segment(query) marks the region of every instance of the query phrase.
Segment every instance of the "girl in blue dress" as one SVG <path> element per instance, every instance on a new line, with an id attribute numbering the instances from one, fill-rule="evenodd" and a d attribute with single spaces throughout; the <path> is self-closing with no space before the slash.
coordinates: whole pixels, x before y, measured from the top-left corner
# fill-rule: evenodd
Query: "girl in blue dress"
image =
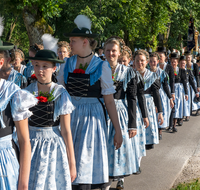
<path id="1" fill-rule="evenodd" d="M 186 64 L 187 70 L 191 70 L 193 72 L 195 84 L 197 87 L 197 91 L 200 92 L 200 88 L 199 73 L 199 69 L 197 64 L 196 63 L 192 63 L 192 55 L 190 51 L 186 51 L 185 53 L 186 57 Z M 192 111 L 196 111 L 196 115 L 198 116 L 199 114 L 198 110 L 200 109 L 200 102 L 194 102 L 195 94 L 194 90 L 193 89 L 191 85 L 190 87 L 191 91 L 192 105 Z"/>
<path id="2" fill-rule="evenodd" d="M 73 182 L 76 176 L 76 168 L 73 145 L 70 126 L 70 113 L 73 111 L 74 107 L 71 102 L 71 98 L 63 86 L 57 84 L 52 81 L 52 74 L 56 69 L 55 63 L 63 63 L 63 61 L 59 60 L 54 52 L 50 50 L 41 50 L 36 53 L 34 58 L 29 57 L 29 59 L 34 60 L 34 69 L 37 80 L 36 82 L 30 84 L 26 89 L 36 96 L 39 101 L 37 105 L 31 108 L 33 115 L 29 119 L 29 125 L 30 139 L 32 151 L 31 156 L 31 172 L 32 176 L 29 181 L 29 190 L 38 190 L 36 189 L 53 190 L 57 189 L 62 190 L 71 190 L 71 181 Z"/>
<path id="3" fill-rule="evenodd" d="M 157 65 L 159 61 L 159 55 L 156 53 L 151 53 L 150 56 L 150 63 L 149 61 L 150 69 L 151 71 L 156 73 L 159 79 L 161 84 L 161 88 L 159 90 L 162 106 L 163 117 L 164 121 L 162 125 L 161 126 L 158 122 L 159 132 L 159 140 L 163 139 L 162 138 L 162 129 L 164 129 L 168 127 L 169 125 L 169 121 L 171 110 L 174 106 L 173 100 L 171 94 L 169 87 L 168 80 L 168 76 L 166 72 L 159 67 L 157 67 Z"/>
<path id="4" fill-rule="evenodd" d="M 22 190 L 20 189 L 28 190 L 28 184 L 30 169 L 31 153 L 31 149 L 29 137 L 28 124 L 28 117 L 32 115 L 32 114 L 29 110 L 30 107 L 35 105 L 37 101 L 29 92 L 21 90 L 18 86 L 13 83 L 0 78 L 0 164 L 0 190 L 6 190 L 10 189 L 15 190 Z M 4 63 L 8 61 L 9 57 L 9 52 L 7 52 L 15 46 L 13 44 L 2 42 L 0 38 L 0 70 Z M 16 154 L 17 148 L 12 139 L 12 134 L 14 125 L 16 127 L 19 140 L 19 146 L 20 150 L 19 163 Z M 0 22 L 0 37 L 2 33 L 2 27 Z"/>
<path id="5" fill-rule="evenodd" d="M 107 145 L 108 135 L 104 107 L 100 99 L 102 95 L 109 115 L 115 128 L 115 134 L 113 144 L 116 149 L 120 148 L 122 141 L 122 137 L 115 105 L 113 95 L 115 92 L 112 79 L 112 73 L 108 62 L 100 60 L 102 59 L 93 55 L 92 50 L 95 49 L 97 43 L 93 38 L 98 36 L 96 34 L 92 34 L 91 29 L 91 22 L 85 15 L 78 15 L 74 22 L 78 25 L 70 34 L 65 34 L 66 37 L 70 37 L 70 45 L 74 56 L 67 59 L 65 64 L 64 73 L 60 70 L 59 74 L 63 79 L 61 81 L 65 86 L 72 98 L 72 102 L 76 108 L 72 113 L 71 117 L 71 126 L 76 160 L 77 176 L 73 184 L 73 189 L 87 190 L 98 187 L 98 188 L 105 189 L 109 180 Z"/>
<path id="6" fill-rule="evenodd" d="M 176 53 L 172 53 L 170 59 L 171 64 L 173 68 L 175 77 L 175 106 L 174 120 L 173 127 L 170 127 L 169 131 L 172 132 L 177 132 L 176 125 L 177 119 L 182 119 L 183 117 L 184 104 L 183 99 L 184 97 L 187 102 L 188 100 L 188 94 L 187 79 L 186 70 L 178 67 L 179 57 L 180 56 Z"/>
<path id="7" fill-rule="evenodd" d="M 161 125 L 163 124 L 162 106 L 160 97 L 159 92 L 160 87 L 161 85 L 158 77 L 156 73 L 152 72 L 146 68 L 149 58 L 149 53 L 144 50 L 140 50 L 136 51 L 134 56 L 135 60 L 135 65 L 136 69 L 140 74 L 142 78 L 144 81 L 144 94 L 145 94 L 147 110 L 149 122 L 149 127 L 146 128 L 146 148 L 149 149 L 153 148 L 153 145 L 159 143 L 158 130 L 158 123 Z M 156 115 L 156 107 L 158 112 L 158 117 Z M 157 122 L 157 118 L 158 118 L 158 122 Z"/>
<path id="8" fill-rule="evenodd" d="M 186 68 L 186 56 L 181 56 L 179 62 L 179 68 L 185 69 L 186 71 L 187 82 L 188 94 L 188 101 L 185 100 L 185 98 L 183 98 L 183 104 L 184 102 L 183 111 L 183 117 L 185 117 L 185 121 L 189 121 L 190 115 L 191 115 L 191 111 L 192 107 L 191 109 L 192 100 L 190 86 L 191 86 L 194 91 L 197 98 L 199 97 L 199 92 L 198 94 L 197 88 L 195 84 L 195 81 L 194 76 L 192 70 Z M 178 120 L 178 124 L 181 126 L 183 123 L 183 118 Z"/>
<path id="9" fill-rule="evenodd" d="M 115 104 L 116 106 L 123 138 L 123 142 L 121 147 L 116 151 L 113 144 L 114 136 L 115 132 L 114 127 L 109 117 L 108 120 L 108 149 L 109 171 L 109 175 L 110 179 L 118 179 L 117 189 L 123 189 L 124 177 L 136 173 L 139 169 L 139 159 L 138 161 L 139 149 L 139 145 L 134 142 L 131 138 L 135 138 L 137 131 L 141 126 L 137 126 L 137 120 L 142 118 L 136 118 L 137 106 L 136 108 L 137 85 L 140 81 L 136 73 L 132 67 L 127 67 L 124 65 L 118 63 L 118 58 L 120 54 L 127 55 L 123 52 L 127 50 L 122 48 L 121 47 L 121 41 L 113 36 L 106 41 L 104 46 L 106 58 L 110 65 L 112 69 L 112 73 L 115 89 L 116 91 L 114 95 Z M 138 96 L 140 101 L 146 111 L 144 94 L 139 93 Z"/>

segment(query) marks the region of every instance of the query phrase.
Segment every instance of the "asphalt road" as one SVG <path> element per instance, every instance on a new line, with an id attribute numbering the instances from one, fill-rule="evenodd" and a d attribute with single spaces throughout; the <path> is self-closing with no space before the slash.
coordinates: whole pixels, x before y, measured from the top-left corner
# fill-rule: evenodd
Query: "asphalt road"
<path id="1" fill-rule="evenodd" d="M 189 158 L 193 155 L 200 145 L 200 116 L 192 116 L 189 122 L 185 122 L 181 127 L 177 126 L 178 132 L 176 133 L 169 133 L 163 130 L 163 139 L 159 143 L 159 144 L 154 146 L 154 149 L 147 151 L 147 156 L 142 158 L 141 167 L 141 171 L 142 171 L 140 175 L 132 175 L 125 178 L 124 189 L 127 190 L 169 190 L 187 162 Z M 116 182 L 113 182 L 110 190 L 114 190 L 116 186 Z"/>

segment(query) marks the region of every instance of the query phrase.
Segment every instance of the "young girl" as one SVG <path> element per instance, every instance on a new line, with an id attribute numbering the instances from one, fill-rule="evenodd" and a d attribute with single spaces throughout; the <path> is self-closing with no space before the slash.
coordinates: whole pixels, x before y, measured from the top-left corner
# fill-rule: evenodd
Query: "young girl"
<path id="1" fill-rule="evenodd" d="M 149 149 L 153 148 L 153 144 L 158 144 L 159 142 L 158 132 L 158 128 L 155 105 L 157 107 L 158 113 L 158 121 L 161 126 L 163 123 L 162 106 L 159 93 L 160 86 L 160 82 L 156 74 L 146 69 L 146 66 L 148 62 L 149 58 L 149 53 L 144 50 L 139 50 L 135 52 L 135 57 L 134 55 L 135 61 L 135 65 L 137 70 L 143 78 L 145 86 L 144 87 L 144 92 L 146 100 L 146 104 L 147 108 L 149 123 L 149 127 L 146 128 L 146 148 Z"/>
<path id="2" fill-rule="evenodd" d="M 183 98 L 183 104 L 184 102 L 183 111 L 183 117 L 186 117 L 185 121 L 189 121 L 190 116 L 191 112 L 191 107 L 192 99 L 191 97 L 190 84 L 193 89 L 196 95 L 196 97 L 199 97 L 199 92 L 198 94 L 197 88 L 195 84 L 194 77 L 192 70 L 188 69 L 186 69 L 186 56 L 181 56 L 179 62 L 179 68 L 185 69 L 186 71 L 187 80 L 188 96 L 188 101 L 185 100 L 185 98 Z M 181 119 L 179 119 L 178 124 L 181 126 L 183 123 L 183 118 Z"/>
<path id="3" fill-rule="evenodd" d="M 70 127 L 70 113 L 73 111 L 74 107 L 71 102 L 70 97 L 64 87 L 52 82 L 52 74 L 56 69 L 55 63 L 63 63 L 63 61 L 59 60 L 54 52 L 49 50 L 41 50 L 36 53 L 35 57 L 29 57 L 29 59 L 34 60 L 34 71 L 37 78 L 37 81 L 31 84 L 27 88 L 27 90 L 34 94 L 39 101 L 37 105 L 30 109 L 33 113 L 29 120 L 29 126 L 31 146 L 32 150 L 31 159 L 31 177 L 29 181 L 29 189 L 32 190 L 42 189 L 47 190 L 63 189 L 71 190 L 71 181 L 73 182 L 76 177 L 76 168 L 73 145 Z M 61 131 L 59 128 L 60 125 Z"/>
<path id="4" fill-rule="evenodd" d="M 150 69 L 151 71 L 156 73 L 159 79 L 160 79 L 161 87 L 159 90 L 161 100 L 162 104 L 162 109 L 164 121 L 162 125 L 161 126 L 158 122 L 159 132 L 159 140 L 163 139 L 162 138 L 162 129 L 167 128 L 169 125 L 169 119 L 171 111 L 171 107 L 172 109 L 174 106 L 173 100 L 171 94 L 168 83 L 168 76 L 166 72 L 159 67 L 157 67 L 157 65 L 159 61 L 159 55 L 156 53 L 151 53 L 150 56 L 150 62 L 149 60 Z"/>
<path id="5" fill-rule="evenodd" d="M 122 52 L 121 53 L 118 59 L 119 64 L 126 65 L 124 66 L 129 66 L 129 64 L 131 60 L 132 56 L 132 52 L 130 48 L 127 46 L 125 46 L 123 47 L 124 51 Z"/>
<path id="6" fill-rule="evenodd" d="M 110 65 L 112 69 L 113 77 L 116 93 L 114 94 L 114 98 L 120 123 L 120 125 L 123 137 L 123 142 L 121 148 L 115 150 L 113 143 L 115 131 L 112 122 L 108 117 L 108 149 L 109 171 L 109 175 L 110 179 L 118 179 L 117 189 L 123 189 L 124 177 L 136 173 L 139 169 L 138 154 L 136 152 L 139 148 L 135 143 L 133 147 L 133 144 L 131 138 L 135 137 L 137 130 L 136 126 L 137 120 L 141 120 L 141 118 L 136 118 L 136 103 L 137 87 L 137 83 L 139 83 L 137 75 L 135 71 L 131 67 L 127 67 L 117 62 L 121 52 L 124 56 L 126 54 L 123 52 L 127 50 L 125 49 L 121 50 L 120 40 L 110 37 L 112 38 L 107 39 L 104 46 L 105 50 L 105 54 L 106 58 Z M 142 94 L 138 94 L 139 97 L 142 99 Z M 143 105 L 146 109 L 145 105 L 145 101 L 143 101 Z M 125 100 L 127 95 L 127 105 Z M 143 99 L 144 100 L 144 94 Z"/>
<path id="7" fill-rule="evenodd" d="M 31 60 L 33 61 L 29 60 L 27 64 L 25 70 L 24 68 L 24 72 L 23 74 L 26 78 L 27 80 L 30 76 L 31 77 L 32 74 L 34 74 L 33 62 L 35 61 Z M 29 52 L 29 57 L 35 57 L 35 54 L 40 50 L 44 49 L 43 45 L 35 44 L 31 46 L 30 45 Z"/>
<path id="8" fill-rule="evenodd" d="M 12 64 L 15 70 L 22 74 L 23 76 L 24 70 L 26 67 L 26 66 L 21 64 L 21 63 L 24 59 L 24 54 L 20 49 L 16 49 L 15 52 L 15 59 L 13 63 Z"/>
<path id="9" fill-rule="evenodd" d="M 99 98 L 103 95 L 104 101 L 106 107 L 115 129 L 115 133 L 113 145 L 116 149 L 120 148 L 122 141 L 122 137 L 115 105 L 113 95 L 115 92 L 113 85 L 111 70 L 108 63 L 93 55 L 92 50 L 94 50 L 97 43 L 93 38 L 98 36 L 96 34 L 92 34 L 91 29 L 91 22 L 85 15 L 78 15 L 74 22 L 78 25 L 70 34 L 64 34 L 70 37 L 70 46 L 74 55 L 66 60 L 64 75 L 61 69 L 59 73 L 62 77 L 62 81 L 72 98 L 72 101 L 76 108 L 72 113 L 72 117 L 71 121 L 73 141 L 74 143 L 77 172 L 77 177 L 73 184 L 73 189 L 88 190 L 97 187 L 103 189 L 107 188 L 106 187 L 105 183 L 108 183 L 109 176 L 108 171 L 107 140 L 107 128 L 104 109 L 103 105 Z"/>
<path id="10" fill-rule="evenodd" d="M 182 119 L 183 117 L 183 98 L 185 98 L 187 102 L 188 100 L 188 94 L 186 70 L 181 68 L 177 67 L 179 59 L 179 55 L 176 53 L 172 53 L 170 59 L 171 64 L 173 68 L 175 77 L 175 107 L 174 105 L 175 109 L 174 118 L 173 127 L 170 127 L 169 131 L 172 132 L 177 132 L 176 125 L 177 119 Z"/>
<path id="11" fill-rule="evenodd" d="M 199 75 L 199 69 L 197 64 L 196 63 L 192 63 L 192 56 L 191 52 L 187 51 L 186 53 L 185 51 L 186 58 L 187 70 L 191 70 L 193 72 L 195 83 L 197 87 L 197 91 L 200 92 L 200 88 Z M 195 93 L 191 86 L 190 87 L 191 91 L 192 103 L 192 111 L 196 111 L 196 115 L 199 115 L 198 111 L 200 107 L 200 103 L 198 102 L 194 102 L 195 94 Z"/>
<path id="12" fill-rule="evenodd" d="M 28 190 L 28 184 L 30 168 L 31 154 L 31 149 L 29 137 L 28 126 L 28 122 L 27 117 L 31 116 L 31 112 L 28 110 L 30 107 L 35 105 L 37 101 L 34 96 L 27 92 L 22 90 L 16 85 L 12 83 L 0 78 L 0 164 L 0 190 L 6 190 L 10 189 L 15 190 L 22 190 L 20 189 Z M 0 70 L 4 63 L 8 61 L 9 57 L 8 51 L 14 47 L 12 44 L 3 42 L 0 39 Z M 20 154 L 19 159 L 19 164 L 15 151 L 17 149 L 12 140 L 12 134 L 14 125 L 16 128 L 19 141 Z M 2 27 L 0 22 L 0 37 L 2 33 Z"/>

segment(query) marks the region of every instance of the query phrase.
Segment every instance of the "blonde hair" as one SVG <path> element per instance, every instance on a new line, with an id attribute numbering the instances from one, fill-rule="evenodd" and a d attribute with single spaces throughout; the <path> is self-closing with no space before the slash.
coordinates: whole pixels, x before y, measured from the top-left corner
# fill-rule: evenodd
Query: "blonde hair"
<path id="1" fill-rule="evenodd" d="M 17 54 L 18 55 L 22 58 L 23 61 L 25 57 L 23 52 L 19 49 L 16 49 L 15 52 L 15 58 Z"/>
<path id="2" fill-rule="evenodd" d="M 70 56 L 71 50 L 71 49 L 68 42 L 64 41 L 61 41 L 57 43 L 58 47 L 58 51 L 61 47 L 65 47 L 67 50 Z"/>
<path id="3" fill-rule="evenodd" d="M 106 40 L 104 46 L 104 51 L 105 49 L 107 44 L 114 44 L 118 45 L 120 52 L 122 53 L 125 46 L 125 44 L 124 40 L 117 36 L 112 36 Z"/>
<path id="4" fill-rule="evenodd" d="M 142 55 L 146 57 L 147 61 L 149 60 L 149 53 L 146 51 L 142 49 L 138 50 L 134 53 L 134 60 L 137 55 Z"/>
<path id="5" fill-rule="evenodd" d="M 127 58 L 131 59 L 132 57 L 132 53 L 131 49 L 127 46 L 124 46 L 123 50 L 120 55 L 120 57 L 126 56 Z"/>

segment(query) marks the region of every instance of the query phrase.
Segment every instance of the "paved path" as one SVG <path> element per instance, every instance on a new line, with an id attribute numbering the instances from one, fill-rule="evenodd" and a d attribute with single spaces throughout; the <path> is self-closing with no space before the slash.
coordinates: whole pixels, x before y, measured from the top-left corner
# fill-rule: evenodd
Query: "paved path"
<path id="1" fill-rule="evenodd" d="M 195 152 L 200 145 L 200 116 L 196 117 L 195 116 L 190 118 L 190 122 L 184 122 L 184 125 L 180 127 L 177 126 L 178 132 L 174 134 L 163 131 L 163 140 L 160 141 L 159 145 L 155 145 L 155 148 L 147 151 L 147 156 L 142 158 L 141 167 L 142 173 L 139 175 L 132 175 L 126 178 L 125 179 L 125 190 L 169 190 L 187 162 L 188 160 Z M 111 185 L 110 190 L 114 190 L 116 186 L 116 182 Z"/>

